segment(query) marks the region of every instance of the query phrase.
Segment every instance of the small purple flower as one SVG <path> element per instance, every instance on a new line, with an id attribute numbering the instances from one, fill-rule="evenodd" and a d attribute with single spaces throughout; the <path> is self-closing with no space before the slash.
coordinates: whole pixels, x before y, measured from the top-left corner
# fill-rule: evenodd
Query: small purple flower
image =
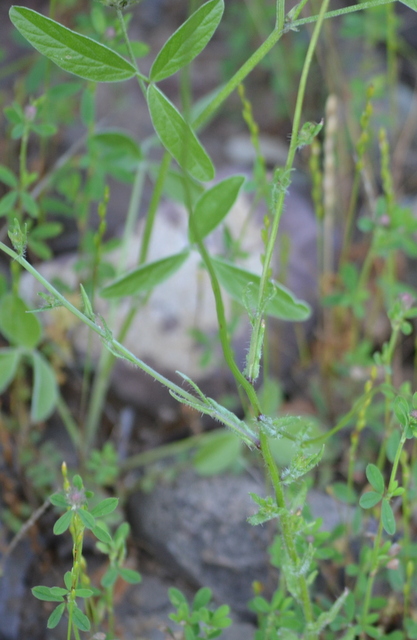
<path id="1" fill-rule="evenodd" d="M 401 302 L 404 309 L 407 310 L 411 308 L 413 306 L 414 300 L 413 296 L 409 293 L 408 292 L 404 292 L 399 295 L 399 298 Z"/>
<path id="2" fill-rule="evenodd" d="M 36 106 L 32 105 L 27 105 L 24 110 L 25 116 L 28 121 L 33 121 L 35 118 L 37 113 L 37 109 Z"/>
<path id="3" fill-rule="evenodd" d="M 72 510 L 76 510 L 81 508 L 86 502 L 86 498 L 85 493 L 83 489 L 79 489 L 73 486 L 72 486 L 66 494 L 67 503 L 70 505 Z"/>
<path id="4" fill-rule="evenodd" d="M 390 218 L 388 214 L 384 214 L 382 215 L 381 215 L 378 221 L 379 221 L 380 226 L 387 227 L 390 225 Z"/>
<path id="5" fill-rule="evenodd" d="M 106 30 L 106 36 L 108 39 L 112 39 L 115 37 L 116 33 L 114 27 L 108 27 Z"/>

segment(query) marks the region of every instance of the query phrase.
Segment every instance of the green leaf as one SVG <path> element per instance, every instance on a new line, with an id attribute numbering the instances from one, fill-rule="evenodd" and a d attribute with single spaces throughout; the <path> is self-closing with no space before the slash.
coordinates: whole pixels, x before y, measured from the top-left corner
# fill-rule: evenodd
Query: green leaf
<path id="1" fill-rule="evenodd" d="M 53 531 L 55 535 L 59 535 L 65 532 L 69 527 L 71 523 L 72 519 L 73 511 L 69 510 L 58 519 L 55 524 L 53 528 Z"/>
<path id="2" fill-rule="evenodd" d="M 21 199 L 24 210 L 31 216 L 34 218 L 37 218 L 39 214 L 39 207 L 37 203 L 34 199 L 30 194 L 26 192 L 21 192 Z"/>
<path id="3" fill-rule="evenodd" d="M 187 21 L 169 38 L 157 56 L 152 66 L 150 73 L 150 81 L 157 82 L 175 73 L 189 63 L 204 49 L 214 33 L 222 17 L 224 9 L 224 4 L 223 0 L 211 0 L 203 5 L 189 17 Z"/>
<path id="4" fill-rule="evenodd" d="M 94 593 L 91 589 L 83 588 L 78 588 L 80 589 L 76 589 L 75 592 L 76 597 L 84 598 L 88 598 L 92 596 Z"/>
<path id="5" fill-rule="evenodd" d="M 32 589 L 32 593 L 35 598 L 45 601 L 59 602 L 63 602 L 63 598 L 62 595 L 57 595 L 53 593 L 51 588 L 44 586 L 37 586 Z"/>
<path id="6" fill-rule="evenodd" d="M 57 236 L 62 232 L 63 228 L 63 224 L 56 222 L 50 222 L 48 223 L 43 223 L 41 224 L 31 231 L 31 237 L 38 239 L 44 239 L 53 238 Z"/>
<path id="7" fill-rule="evenodd" d="M 6 215 L 12 210 L 16 203 L 18 196 L 17 191 L 13 190 L 7 194 L 0 199 L 0 216 Z"/>
<path id="8" fill-rule="evenodd" d="M 398 421 L 404 427 L 408 425 L 409 421 L 409 406 L 406 400 L 401 396 L 397 396 L 394 401 L 393 406 L 393 410 Z"/>
<path id="9" fill-rule="evenodd" d="M 91 530 L 92 532 L 97 539 L 102 542 L 106 544 L 110 544 L 112 541 L 112 539 L 108 531 L 103 527 L 103 523 L 98 522 L 97 521 L 95 525 Z"/>
<path id="10" fill-rule="evenodd" d="M 382 505 L 381 514 L 382 524 L 385 530 L 388 535 L 394 535 L 396 530 L 396 523 L 394 515 L 391 507 L 388 500 L 385 497 L 382 501 Z"/>
<path id="11" fill-rule="evenodd" d="M 233 466 L 239 458 L 242 450 L 242 442 L 233 432 L 229 432 L 222 429 L 218 429 L 210 435 L 198 449 L 193 458 L 193 466 L 200 475 L 211 475 L 220 473 Z"/>
<path id="12" fill-rule="evenodd" d="M 180 590 L 174 587 L 172 587 L 168 589 L 168 594 L 170 601 L 173 605 L 173 606 L 177 608 L 182 604 L 187 604 L 187 601 L 185 597 Z"/>
<path id="13" fill-rule="evenodd" d="M 27 313 L 28 308 L 21 298 L 12 293 L 6 293 L 0 300 L 0 332 L 13 344 L 31 349 L 35 348 L 42 336 L 42 327 L 37 317 L 31 314 Z"/>
<path id="14" fill-rule="evenodd" d="M 142 578 L 139 572 L 130 569 L 124 568 L 119 568 L 119 573 L 120 575 L 127 583 L 132 584 L 138 584 L 141 582 Z"/>
<path id="15" fill-rule="evenodd" d="M 62 493 L 55 493 L 51 495 L 49 499 L 51 503 L 52 504 L 57 507 L 66 509 L 69 506 L 65 497 Z"/>
<path id="16" fill-rule="evenodd" d="M 201 587 L 197 592 L 194 597 L 192 607 L 193 611 L 197 611 L 199 609 L 208 605 L 212 597 L 212 590 L 207 587 Z"/>
<path id="17" fill-rule="evenodd" d="M 84 509 L 78 509 L 77 512 L 80 519 L 85 527 L 89 529 L 93 529 L 95 526 L 95 520 L 93 516 L 87 511 Z"/>
<path id="18" fill-rule="evenodd" d="M 251 283 L 254 296 L 258 294 L 260 282 L 260 277 L 218 257 L 212 257 L 212 262 L 220 283 L 232 298 L 244 305 L 244 297 Z M 274 281 L 270 281 L 269 286 L 269 293 L 274 294 L 271 300 L 267 303 L 266 312 L 268 315 L 286 320 L 299 321 L 307 319 L 311 315 L 311 310 L 308 304 L 299 300 L 284 286 Z"/>
<path id="19" fill-rule="evenodd" d="M 414 11 L 417 11 L 417 0 L 400 0 L 400 2 L 408 7 Z M 417 638 L 417 635 L 416 636 Z"/>
<path id="20" fill-rule="evenodd" d="M 18 178 L 16 176 L 9 168 L 3 165 L 0 165 L 0 182 L 1 182 L 12 188 L 17 188 L 19 184 Z"/>
<path id="21" fill-rule="evenodd" d="M 66 603 L 64 602 L 62 603 L 56 607 L 49 617 L 47 623 L 47 627 L 48 629 L 52 629 L 56 627 L 59 623 L 61 619 L 66 607 Z"/>
<path id="22" fill-rule="evenodd" d="M 368 464 L 366 468 L 366 475 L 369 482 L 373 488 L 376 492 L 382 495 L 384 492 L 385 486 L 384 479 L 380 471 L 376 465 L 372 464 Z"/>
<path id="23" fill-rule="evenodd" d="M 90 138 L 89 144 L 93 152 L 97 153 L 100 164 L 107 172 L 112 174 L 117 178 L 123 179 L 123 171 L 127 173 L 136 170 L 138 163 L 142 157 L 141 149 L 135 140 L 126 132 L 119 130 L 109 130 L 100 132 Z"/>
<path id="24" fill-rule="evenodd" d="M 82 631 L 89 631 L 90 629 L 90 622 L 87 616 L 76 606 L 74 606 L 73 611 L 73 621 L 76 627 Z"/>
<path id="25" fill-rule="evenodd" d="M 21 352 L 17 349 L 7 348 L 0 349 L 0 394 L 9 386 L 10 382 L 14 379 L 15 375 L 21 356 Z"/>
<path id="26" fill-rule="evenodd" d="M 193 205 L 203 192 L 205 191 L 201 184 L 182 172 L 176 171 L 170 168 L 165 179 L 163 189 L 168 198 L 176 201 L 184 205 L 186 205 L 188 197 Z M 155 182 L 158 176 L 159 170 L 159 165 L 151 164 L 148 167 L 150 178 Z"/>
<path id="27" fill-rule="evenodd" d="M 345 483 L 340 482 L 336 482 L 332 484 L 332 493 L 336 499 L 344 503 L 349 504 L 355 504 L 357 499 L 356 493 L 354 489 L 350 487 Z"/>
<path id="28" fill-rule="evenodd" d="M 9 13 L 11 21 L 18 30 L 30 43 L 38 51 L 64 70 L 91 81 L 100 82 L 110 82 L 126 80 L 134 76 L 136 72 L 134 67 L 118 54 L 107 47 L 87 37 L 74 32 L 51 19 L 25 7 L 13 6 Z"/>
<path id="29" fill-rule="evenodd" d="M 380 502 L 382 498 L 382 494 L 372 491 L 364 493 L 360 498 L 359 505 L 364 509 L 369 509 L 373 507 Z"/>
<path id="30" fill-rule="evenodd" d="M 112 298 L 133 295 L 137 294 L 142 291 L 152 290 L 156 286 L 167 279 L 177 271 L 185 261 L 189 254 L 189 250 L 187 249 L 179 253 L 172 255 L 166 258 L 141 266 L 122 276 L 107 286 L 102 290 L 100 295 L 104 298 Z"/>
<path id="31" fill-rule="evenodd" d="M 34 378 L 31 409 L 31 419 L 35 422 L 46 420 L 52 413 L 56 405 L 58 394 L 58 390 L 55 373 L 50 365 L 41 353 L 35 351 L 32 355 L 33 360 Z"/>
<path id="32" fill-rule="evenodd" d="M 245 176 L 233 176 L 224 180 L 202 194 L 196 203 L 192 218 L 193 226 L 198 233 L 198 237 L 202 239 L 214 230 L 227 215 L 238 197 L 239 192 L 245 180 Z M 190 227 L 189 234 L 189 239 L 191 243 L 196 241 Z"/>
<path id="33" fill-rule="evenodd" d="M 114 567 L 109 567 L 109 568 L 104 575 L 101 581 L 101 585 L 105 588 L 108 588 L 114 585 L 118 577 L 118 570 Z"/>
<path id="34" fill-rule="evenodd" d="M 162 93 L 156 86 L 150 85 L 147 92 L 148 105 L 153 125 L 158 137 L 163 145 L 171 154 L 181 167 L 197 180 L 204 181 L 211 181 L 215 175 L 214 167 L 210 158 L 189 125 L 185 121 L 177 109 Z"/>
<path id="35" fill-rule="evenodd" d="M 91 515 L 95 517 L 102 517 L 111 513 L 117 508 L 119 502 L 118 498 L 105 498 L 93 508 L 90 511 Z"/>
<path id="36" fill-rule="evenodd" d="M 263 498 L 254 493 L 249 494 L 255 503 L 259 505 L 259 509 L 257 513 L 247 518 L 248 522 L 252 525 L 255 526 L 280 516 L 281 512 L 273 498 L 269 496 L 265 498 Z"/>

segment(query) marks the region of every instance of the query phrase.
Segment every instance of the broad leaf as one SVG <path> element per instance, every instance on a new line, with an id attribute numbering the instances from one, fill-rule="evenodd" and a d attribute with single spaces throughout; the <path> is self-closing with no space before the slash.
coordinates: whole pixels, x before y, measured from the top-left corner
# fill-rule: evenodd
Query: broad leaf
<path id="1" fill-rule="evenodd" d="M 21 353 L 18 349 L 13 349 L 5 348 L 0 350 L 0 394 L 9 386 L 10 382 L 14 379 L 17 367 L 20 361 Z"/>
<path id="2" fill-rule="evenodd" d="M 232 298 L 243 304 L 245 295 L 252 282 L 252 291 L 256 297 L 260 284 L 260 277 L 220 258 L 212 258 L 213 265 L 220 283 Z M 269 291 L 273 296 L 266 306 L 266 313 L 271 316 L 286 320 L 297 321 L 301 321 L 306 319 L 311 315 L 311 310 L 308 304 L 299 300 L 285 287 L 271 280 L 269 286 Z"/>
<path id="3" fill-rule="evenodd" d="M 42 15 L 25 7 L 13 6 L 9 13 L 11 21 L 18 30 L 30 43 L 37 50 L 64 70 L 91 81 L 100 82 L 111 82 L 125 80 L 134 76 L 136 72 L 135 68 L 125 59 L 107 47 L 85 36 L 81 35 Z"/>
<path id="4" fill-rule="evenodd" d="M 215 171 L 211 160 L 191 128 L 185 121 L 177 109 L 162 93 L 159 89 L 150 84 L 147 94 L 150 114 L 154 128 L 162 144 L 171 154 L 181 167 L 197 180 L 208 181 L 214 179 Z"/>
<path id="5" fill-rule="evenodd" d="M 0 332 L 13 344 L 31 349 L 36 347 L 42 336 L 42 327 L 37 317 L 27 312 L 28 308 L 22 299 L 12 293 L 6 293 L 0 300 Z"/>
<path id="6" fill-rule="evenodd" d="M 217 184 L 203 193 L 196 203 L 192 219 L 193 223 L 193 228 L 198 232 L 198 236 L 202 239 L 214 230 L 226 216 L 237 199 L 240 190 L 245 180 L 244 176 L 232 176 Z M 190 243 L 196 240 L 190 227 L 189 234 Z"/>
<path id="7" fill-rule="evenodd" d="M 34 376 L 34 380 L 31 409 L 31 419 L 36 422 L 45 420 L 50 416 L 54 409 L 57 401 L 58 393 L 56 378 L 54 371 L 48 362 L 40 353 L 35 351 L 32 355 L 33 359 Z"/>
<path id="8" fill-rule="evenodd" d="M 221 19 L 224 9 L 224 4 L 223 0 L 211 0 L 203 5 L 194 13 L 188 19 L 167 41 L 157 56 L 152 66 L 150 73 L 150 78 L 152 82 L 157 82 L 175 73 L 193 60 L 205 47 L 213 35 Z"/>
<path id="9" fill-rule="evenodd" d="M 186 250 L 179 253 L 137 268 L 116 280 L 104 288 L 101 292 L 102 298 L 113 298 L 134 295 L 143 291 L 147 291 L 152 289 L 175 273 L 182 265 L 188 256 L 190 251 Z"/>

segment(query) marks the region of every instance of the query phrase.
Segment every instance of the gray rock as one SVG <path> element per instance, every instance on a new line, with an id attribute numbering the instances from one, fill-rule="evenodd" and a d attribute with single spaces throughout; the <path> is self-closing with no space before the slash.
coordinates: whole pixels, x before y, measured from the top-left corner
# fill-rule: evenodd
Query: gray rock
<path id="1" fill-rule="evenodd" d="M 137 494 L 131 498 L 129 508 L 133 534 L 145 540 L 154 550 L 158 559 L 166 564 L 170 571 L 175 571 L 198 587 L 207 586 L 211 588 L 217 602 L 228 604 L 238 613 L 247 615 L 247 603 L 253 597 L 252 584 L 255 579 L 265 582 L 269 573 L 267 548 L 272 539 L 273 527 L 253 527 L 245 519 L 256 511 L 248 492 L 259 492 L 259 483 L 247 476 L 226 476 L 198 477 L 191 471 L 181 475 L 173 485 L 158 486 L 150 495 Z"/>
<path id="2" fill-rule="evenodd" d="M 258 510 L 250 497 L 249 492 L 265 495 L 264 483 L 246 475 L 230 475 L 199 477 L 189 470 L 170 485 L 160 485 L 150 494 L 135 494 L 130 498 L 129 511 L 133 534 L 143 540 L 171 572 L 192 582 L 196 587 L 209 586 L 212 590 L 217 602 L 229 604 L 236 613 L 243 616 L 247 615 L 247 603 L 253 597 L 252 582 L 259 579 L 267 588 L 275 589 L 276 575 L 272 575 L 267 550 L 276 531 L 276 522 L 254 527 L 247 522 L 247 518 Z M 349 510 L 329 496 L 317 491 L 311 491 L 308 501 L 313 517 L 323 519 L 323 530 L 330 530 L 349 517 Z"/>

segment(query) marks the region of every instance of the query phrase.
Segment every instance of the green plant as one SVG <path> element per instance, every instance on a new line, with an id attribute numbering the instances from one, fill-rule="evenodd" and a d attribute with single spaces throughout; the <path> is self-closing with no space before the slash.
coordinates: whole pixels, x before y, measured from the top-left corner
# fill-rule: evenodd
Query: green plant
<path id="1" fill-rule="evenodd" d="M 310 307 L 273 279 L 273 258 L 286 195 L 291 184 L 296 153 L 313 145 L 314 198 L 319 219 L 323 220 L 322 252 L 323 277 L 331 271 L 329 226 L 335 205 L 336 103 L 329 97 L 323 172 L 320 166 L 318 140 L 324 122 L 302 122 L 309 74 L 324 20 L 387 3 L 376 0 L 328 12 L 329 0 L 323 0 L 317 13 L 300 19 L 306 0 L 287 12 L 283 0 L 275 3 L 275 25 L 262 44 L 214 94 L 193 106 L 188 83 L 187 66 L 203 51 L 223 18 L 223 0 L 210 0 L 195 10 L 160 49 L 147 76 L 140 71 L 137 59 L 147 48 L 130 41 L 124 9 L 135 3 L 124 0 L 102 0 L 102 4 L 115 11 L 116 21 L 98 5 L 80 23 L 89 35 L 84 35 L 25 7 L 11 7 L 10 18 L 17 29 L 48 61 L 88 82 L 86 87 L 72 86 L 73 94 L 81 90 L 81 117 L 86 130 L 84 154 L 74 163 L 74 149 L 63 163 L 42 180 L 27 168 L 28 137 L 53 135 L 56 125 L 48 123 L 51 101 L 66 91 L 51 87 L 46 73 L 44 94 L 23 108 L 17 103 L 5 109 L 13 139 L 21 139 L 18 173 L 2 165 L 0 179 L 11 190 L 0 200 L 0 213 L 9 218 L 9 236 L 13 249 L 1 241 L 0 249 L 11 258 L 12 287 L 0 299 L 0 330 L 11 346 L 0 350 L 0 389 L 28 395 L 24 367 L 33 364 L 34 376 L 30 419 L 25 415 L 25 426 L 47 419 L 57 406 L 84 467 L 98 484 L 112 486 L 119 472 L 114 448 L 107 443 L 100 452 L 95 448 L 104 399 L 116 357 L 135 365 L 166 387 L 177 401 L 222 423 L 239 439 L 234 441 L 217 433 L 184 446 L 201 445 L 194 464 L 208 470 L 200 460 L 216 447 L 233 449 L 232 459 L 240 455 L 242 443 L 258 454 L 269 475 L 272 496 L 251 496 L 260 509 L 249 520 L 253 526 L 277 518 L 281 534 L 273 549 L 273 562 L 281 568 L 280 583 L 270 601 L 257 594 L 250 606 L 260 619 L 256 639 L 389 638 L 380 621 L 381 601 L 374 597 L 375 581 L 396 555 L 396 547 L 382 535 L 394 536 L 396 526 L 393 500 L 403 499 L 402 524 L 406 535 L 402 560 L 405 574 L 396 578 L 404 599 L 403 622 L 395 638 L 414 633 L 411 600 L 414 550 L 411 542 L 409 494 L 415 491 L 411 460 L 405 446 L 414 436 L 415 399 L 408 388 L 393 384 L 393 361 L 400 334 L 409 335 L 416 312 L 411 295 L 397 279 L 395 260 L 399 251 L 415 256 L 415 222 L 409 211 L 396 204 L 387 139 L 384 129 L 379 133 L 383 193 L 369 219 L 361 219 L 361 229 L 373 235 L 361 270 L 348 260 L 352 224 L 364 162 L 370 125 L 372 90 L 368 95 L 355 148 L 358 157 L 348 212 L 341 270 L 336 280 L 341 290 L 328 295 L 329 313 L 323 313 L 324 326 L 337 332 L 338 323 L 353 318 L 349 355 L 363 353 L 363 336 L 370 333 L 370 324 L 360 324 L 366 313 L 373 264 L 382 257 L 381 302 L 391 324 L 391 335 L 373 355 L 374 366 L 363 391 L 328 432 L 317 435 L 310 420 L 266 413 L 267 401 L 257 389 L 265 347 L 267 316 L 299 322 L 309 317 Z M 190 391 L 161 375 L 123 346 L 123 340 L 137 311 L 155 287 L 178 271 L 193 251 L 197 251 L 208 273 L 215 300 L 221 345 L 226 363 L 241 393 L 244 418 L 209 396 L 185 372 L 180 374 Z M 58 535 L 69 528 L 74 541 L 72 570 L 64 576 L 65 587 L 35 587 L 34 596 L 59 603 L 47 622 L 51 628 L 68 612 L 68 639 L 100 622 L 103 608 L 107 609 L 110 637 L 114 636 L 113 587 L 118 576 L 133 582 L 140 577 L 123 566 L 128 528 L 122 524 L 113 536 L 96 519 L 114 510 L 118 499 L 109 497 L 91 509 L 79 474 L 69 484 L 64 466 L 64 494 L 53 494 L 51 503 L 67 510 L 53 527 Z M 252 273 L 230 258 L 240 257 L 239 247 L 228 237 L 229 256 L 211 255 L 204 240 L 225 220 L 246 180 L 239 174 L 205 187 L 216 175 L 213 163 L 197 134 L 234 90 L 240 90 L 243 112 L 257 156 L 254 179 L 256 198 L 264 197 L 268 207 L 261 235 L 264 246 L 261 275 Z M 375 512 L 379 525 L 371 548 L 364 545 L 358 557 L 344 567 L 349 589 L 338 589 L 335 597 L 313 598 L 311 588 L 325 557 L 343 563 L 336 544 L 349 545 L 349 526 L 331 534 L 320 532 L 320 523 L 311 518 L 305 505 L 308 486 L 303 478 L 321 464 L 325 442 L 353 424 L 347 482 L 334 486 L 334 494 L 341 500 Z M 241 84 L 286 33 L 314 22 L 300 73 L 287 160 L 269 179 L 260 151 L 257 125 Z M 103 347 L 92 386 L 83 430 L 78 428 L 59 393 L 55 372 L 46 357 L 41 324 L 17 294 L 21 268 L 31 273 L 48 293 L 42 292 L 43 311 L 63 306 L 102 339 Z M 146 100 L 155 135 L 140 145 L 124 132 L 98 130 L 95 115 L 95 82 L 122 82 L 135 77 Z M 81 239 L 79 261 L 81 311 L 25 257 L 27 251 L 43 259 L 49 258 L 47 239 L 60 233 L 60 226 L 46 219 L 52 209 L 67 213 L 74 206 Z M 160 198 L 167 183 L 188 210 L 188 244 L 182 251 L 149 263 L 148 252 Z M 183 625 L 186 640 L 217 637 L 230 622 L 228 608 L 210 609 L 211 591 L 206 588 L 198 592 L 191 607 L 176 588 L 169 595 L 178 612 L 171 619 Z M 114 270 L 104 259 L 109 175 L 132 183 L 132 194 L 121 246 L 122 259 Z M 367 424 L 373 404 L 383 404 L 382 434 L 377 459 L 366 464 L 366 476 L 373 489 L 359 497 L 354 478 L 359 440 Z M 245 309 L 252 329 L 245 369 L 241 372 L 234 356 L 222 290 Z M 104 595 L 91 589 L 82 556 L 84 529 L 91 530 L 111 562 L 102 582 Z M 124 254 L 136 217 L 146 173 L 154 180 L 137 266 L 127 273 Z M 182 109 L 177 108 L 161 90 L 159 83 L 178 73 L 182 80 Z M 130 297 L 130 307 L 117 339 L 111 330 L 113 313 L 119 298 Z M 270 443 L 282 440 L 290 441 L 296 450 L 284 468 L 278 466 Z M 390 49 L 389 82 L 394 82 L 396 40 L 392 30 L 387 38 Z M 99 225 L 96 233 L 88 232 L 91 203 L 98 203 Z M 98 295 L 112 302 L 106 319 L 96 312 Z M 157 168 L 147 154 L 155 143 L 165 150 Z M 90 364 L 86 362 L 83 399 L 88 398 Z M 388 461 L 392 466 L 387 484 L 383 477 Z M 75 599 L 86 599 L 85 614 Z M 53 189 L 63 197 L 63 202 L 54 198 Z M 416 10 L 414 0 L 405 4 Z M 102 474 L 103 461 L 109 466 Z"/>

